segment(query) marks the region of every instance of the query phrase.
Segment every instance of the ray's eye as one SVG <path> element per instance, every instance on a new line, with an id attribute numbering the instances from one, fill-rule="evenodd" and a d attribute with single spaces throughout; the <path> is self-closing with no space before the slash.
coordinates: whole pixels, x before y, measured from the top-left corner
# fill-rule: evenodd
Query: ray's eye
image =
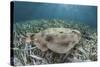
<path id="1" fill-rule="evenodd" d="M 75 31 L 72 31 L 72 33 L 77 34 L 79 34 Z"/>
<path id="2" fill-rule="evenodd" d="M 64 33 L 62 31 L 58 33 Z"/>
<path id="3" fill-rule="evenodd" d="M 72 31 L 72 33 L 77 33 L 74 31 Z"/>

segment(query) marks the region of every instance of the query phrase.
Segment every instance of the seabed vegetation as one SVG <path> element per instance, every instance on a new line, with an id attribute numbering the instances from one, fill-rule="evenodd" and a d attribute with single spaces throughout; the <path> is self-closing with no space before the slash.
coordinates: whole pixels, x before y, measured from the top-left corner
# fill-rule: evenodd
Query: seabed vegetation
<path id="1" fill-rule="evenodd" d="M 28 65 L 32 65 L 49 64 L 64 63 L 79 62 L 96 61 L 97 61 L 97 29 L 94 28 L 94 29 L 85 24 L 83 24 L 80 22 L 69 21 L 60 20 L 56 19 L 50 20 L 40 19 L 42 20 L 34 20 L 22 22 L 17 22 L 13 24 L 13 44 L 10 45 L 13 45 L 13 48 L 11 48 L 13 51 L 14 57 L 11 57 L 11 59 L 13 59 L 14 66 Z M 40 31 L 44 30 L 48 28 L 62 28 L 60 27 L 65 28 L 69 28 L 76 29 L 80 31 L 82 35 L 82 37 L 79 43 L 72 49 L 71 50 L 68 55 L 64 54 L 62 54 L 54 53 L 53 51 L 49 50 L 47 52 L 43 52 L 35 46 L 33 42 L 31 43 L 27 43 L 25 42 L 25 38 L 27 34 L 28 33 L 32 33 L 34 37 L 34 34 L 39 32 Z"/>

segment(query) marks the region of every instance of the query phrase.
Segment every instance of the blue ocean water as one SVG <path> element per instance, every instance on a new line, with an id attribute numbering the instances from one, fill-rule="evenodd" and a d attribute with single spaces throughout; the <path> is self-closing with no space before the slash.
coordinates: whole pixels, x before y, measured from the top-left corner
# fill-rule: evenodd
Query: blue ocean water
<path id="1" fill-rule="evenodd" d="M 14 5 L 14 21 L 17 22 L 26 21 L 28 20 L 45 19 L 49 20 L 47 19 L 59 19 L 67 21 L 65 20 L 71 20 L 77 22 L 77 21 L 80 22 L 90 25 L 91 27 L 95 27 L 96 29 L 97 25 L 97 6 L 91 6 L 75 5 L 61 4 L 57 4 L 45 3 L 41 3 L 25 2 L 16 2 L 15 0 Z"/>

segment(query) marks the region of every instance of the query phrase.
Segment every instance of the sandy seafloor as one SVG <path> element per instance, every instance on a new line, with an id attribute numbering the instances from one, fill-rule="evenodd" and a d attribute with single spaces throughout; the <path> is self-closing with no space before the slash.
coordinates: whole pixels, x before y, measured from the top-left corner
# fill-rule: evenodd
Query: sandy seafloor
<path id="1" fill-rule="evenodd" d="M 97 28 L 94 28 L 86 24 L 83 24 L 83 22 L 67 21 L 62 20 L 58 19 L 54 19 L 50 20 L 41 19 L 39 20 L 33 20 L 13 23 L 13 48 L 11 48 L 13 51 L 13 55 L 15 56 L 10 58 L 13 59 L 12 64 L 13 62 L 15 66 L 26 65 L 33 65 L 50 64 L 64 63 L 81 62 L 88 62 L 97 61 Z M 28 43 L 28 44 L 24 41 L 24 37 L 25 38 L 27 33 L 33 33 L 33 35 L 38 32 L 44 30 L 48 28 L 62 28 L 60 27 L 65 28 L 70 28 L 75 29 L 80 31 L 82 35 L 82 37 L 79 43 L 71 50 L 70 51 L 68 55 L 64 54 L 59 54 L 55 53 L 50 50 L 46 51 L 48 52 L 43 52 L 34 45 L 34 43 Z"/>

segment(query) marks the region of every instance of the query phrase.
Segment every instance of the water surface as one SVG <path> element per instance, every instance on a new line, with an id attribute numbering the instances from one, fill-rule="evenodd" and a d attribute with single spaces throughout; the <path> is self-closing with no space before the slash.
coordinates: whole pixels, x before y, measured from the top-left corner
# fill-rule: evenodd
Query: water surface
<path id="1" fill-rule="evenodd" d="M 46 3 L 42 3 L 26 2 L 16 2 L 15 0 L 14 5 L 14 20 L 15 22 L 19 22 L 24 21 L 38 19 L 36 20 L 41 19 L 46 19 L 46 20 L 50 19 L 48 20 L 53 19 L 57 19 L 66 20 L 64 21 L 70 20 L 72 21 L 84 23 L 90 25 L 92 27 L 97 27 L 97 8 L 96 6 L 92 6 L 78 5 L 73 5 L 69 4 L 71 5 L 65 4 L 56 4 Z"/>

